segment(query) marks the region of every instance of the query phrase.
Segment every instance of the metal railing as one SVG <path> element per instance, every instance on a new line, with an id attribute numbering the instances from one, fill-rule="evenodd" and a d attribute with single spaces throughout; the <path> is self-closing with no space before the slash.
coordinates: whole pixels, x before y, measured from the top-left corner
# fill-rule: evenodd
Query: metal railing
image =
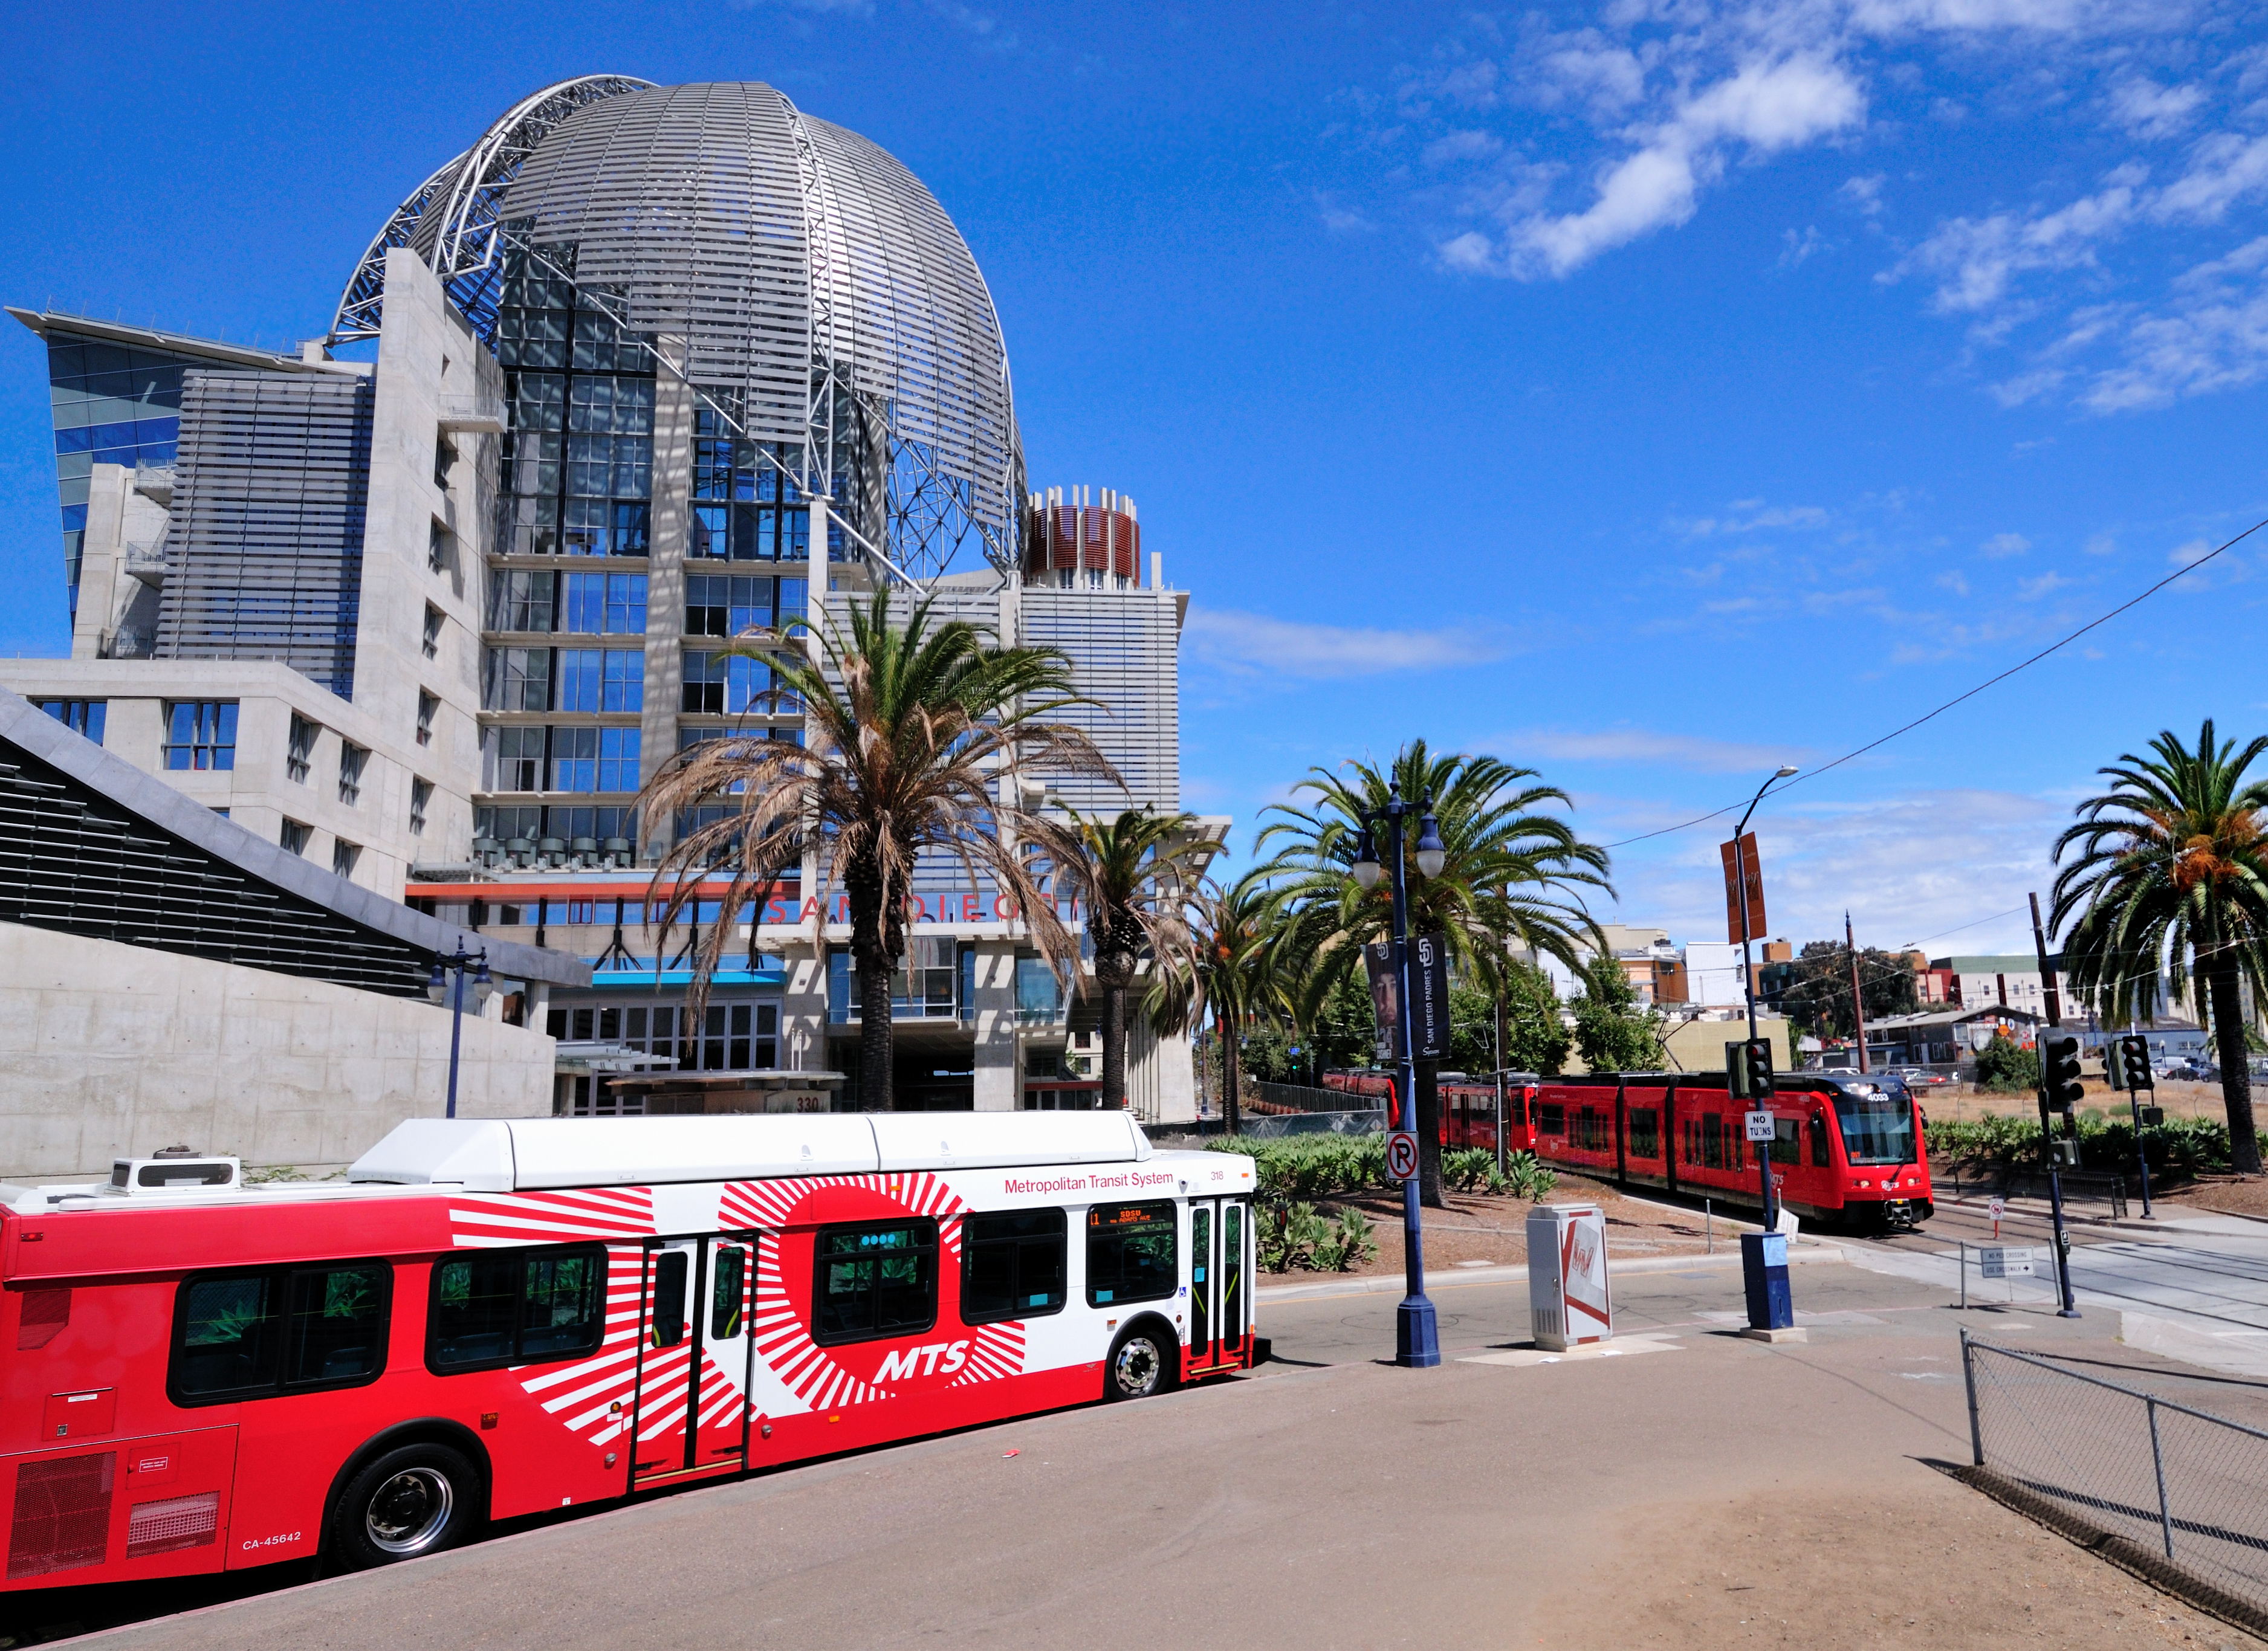
<path id="1" fill-rule="evenodd" d="M 2066 1361 L 1972 1339 L 1964 1330 L 1962 1341 L 1975 1476 L 1981 1488 L 2169 1587 L 2202 1607 L 2255 1628 L 2268 1627 L 2268 1433 L 2076 1368 Z"/>
<path id="2" fill-rule="evenodd" d="M 1384 1098 L 1316 1087 L 1252 1080 L 1241 1085 L 1243 1102 L 1248 1110 L 1278 1113 L 1375 1112 L 1383 1110 Z"/>

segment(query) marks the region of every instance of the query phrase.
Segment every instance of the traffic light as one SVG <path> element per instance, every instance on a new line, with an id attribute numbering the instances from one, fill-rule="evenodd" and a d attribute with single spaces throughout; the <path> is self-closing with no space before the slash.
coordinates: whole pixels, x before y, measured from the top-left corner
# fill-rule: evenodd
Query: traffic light
<path id="1" fill-rule="evenodd" d="M 1745 1100 L 1749 1098 L 1743 1053 L 1744 1044 L 1734 1039 L 1724 1045 L 1728 1097 L 1734 1100 Z"/>
<path id="2" fill-rule="evenodd" d="M 2071 1114 L 2085 1094 L 2081 1076 L 2080 1040 L 2076 1036 L 2058 1031 L 2043 1031 L 2037 1041 L 2042 1070 L 2042 1088 L 2044 1103 L 2051 1111 Z"/>
<path id="3" fill-rule="evenodd" d="M 2146 1040 L 2139 1036 L 2125 1036 L 2117 1040 L 2116 1057 L 2124 1081 L 2120 1086 L 2132 1092 L 2154 1089 Z"/>
<path id="4" fill-rule="evenodd" d="M 1765 1100 L 1772 1096 L 1774 1090 L 1771 1044 L 1770 1040 L 1759 1038 L 1747 1041 L 1739 1046 L 1744 1094 L 1753 1101 Z"/>
<path id="5" fill-rule="evenodd" d="M 2051 1150 L 2054 1163 L 2060 1169 L 2076 1169 L 2080 1162 L 2080 1142 L 2074 1138 L 2058 1138 L 2051 1142 Z"/>

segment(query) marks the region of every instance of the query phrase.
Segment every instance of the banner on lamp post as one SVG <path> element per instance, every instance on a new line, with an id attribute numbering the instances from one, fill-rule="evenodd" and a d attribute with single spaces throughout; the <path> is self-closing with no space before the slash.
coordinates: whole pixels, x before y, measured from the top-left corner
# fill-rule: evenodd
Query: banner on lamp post
<path id="1" fill-rule="evenodd" d="M 1745 876 L 1748 937 L 1762 938 L 1768 933 L 1763 884 L 1755 833 L 1749 833 L 1720 845 L 1727 903 L 1729 943 L 1739 944 L 1742 940 L 1742 882 Z"/>
<path id="2" fill-rule="evenodd" d="M 1447 1059 L 1450 1049 L 1451 1028 L 1447 948 L 1439 935 L 1417 935 L 1409 939 L 1413 1058 L 1423 1060 Z M 1373 943 L 1365 946 L 1365 958 L 1375 1016 L 1377 1058 L 1381 1065 L 1391 1065 L 1400 1059 L 1395 1021 L 1398 988 L 1388 943 Z"/>

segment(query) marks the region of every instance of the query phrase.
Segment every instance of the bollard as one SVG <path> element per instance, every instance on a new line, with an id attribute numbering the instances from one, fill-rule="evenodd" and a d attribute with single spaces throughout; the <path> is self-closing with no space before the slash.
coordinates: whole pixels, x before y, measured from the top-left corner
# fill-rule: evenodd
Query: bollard
<path id="1" fill-rule="evenodd" d="M 1747 1338 L 1776 1342 L 1805 1340 L 1805 1333 L 1794 1326 L 1787 1267 L 1787 1238 L 1779 1233 L 1741 1234 L 1744 1283 L 1749 1324 L 1741 1333 Z"/>
<path id="2" fill-rule="evenodd" d="M 1960 1306 L 1962 1310 L 1966 1310 L 1968 1305 L 1966 1284 L 1966 1245 L 1964 1241 L 1960 1243 Z"/>

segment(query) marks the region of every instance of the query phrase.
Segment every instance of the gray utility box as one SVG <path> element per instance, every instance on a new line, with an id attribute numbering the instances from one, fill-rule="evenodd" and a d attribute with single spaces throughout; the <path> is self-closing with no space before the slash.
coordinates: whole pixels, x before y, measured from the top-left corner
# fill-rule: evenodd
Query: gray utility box
<path id="1" fill-rule="evenodd" d="M 1533 1340 L 1539 1348 L 1554 1351 L 1609 1339 L 1613 1334 L 1602 1208 L 1594 1205 L 1552 1204 L 1533 1207 L 1526 1221 Z"/>

